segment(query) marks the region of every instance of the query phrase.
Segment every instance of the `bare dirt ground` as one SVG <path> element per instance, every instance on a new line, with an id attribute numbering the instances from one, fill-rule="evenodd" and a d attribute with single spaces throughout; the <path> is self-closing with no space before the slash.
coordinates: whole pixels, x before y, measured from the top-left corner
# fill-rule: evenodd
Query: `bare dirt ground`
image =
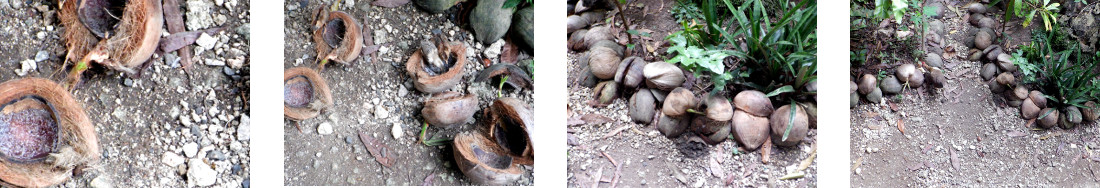
<path id="1" fill-rule="evenodd" d="M 463 42 L 467 47 L 466 73 L 461 83 L 451 90 L 478 94 L 480 109 L 486 109 L 497 96 L 496 86 L 472 82 L 474 75 L 485 67 L 484 60 L 499 62 L 497 57 L 483 55 L 490 48 L 477 42 L 463 18 L 456 21 L 458 7 L 441 14 L 425 13 L 412 3 L 396 8 L 372 7 L 368 1 L 354 1 L 354 4 L 343 4 L 338 10 L 347 12 L 370 28 L 363 28 L 364 32 L 372 32 L 375 43 L 386 45 L 379 51 L 377 62 L 369 62 L 369 57 L 360 56 L 351 66 L 330 64 L 321 74 L 332 89 L 335 106 L 315 118 L 299 122 L 284 121 L 285 150 L 284 183 L 288 185 L 471 185 L 456 165 L 450 144 L 442 146 L 426 146 L 417 142 L 423 120 L 420 114 L 424 101 L 431 96 L 415 89 L 404 68 L 407 58 L 417 49 L 419 40 L 430 38 L 433 32 L 441 33 L 450 40 Z M 285 68 L 298 67 L 316 67 L 316 55 L 310 27 L 312 11 L 330 1 L 295 1 L 285 3 Z M 396 161 L 391 168 L 384 167 L 371 156 L 358 136 L 358 132 L 365 132 L 396 152 Z M 463 125 L 449 128 L 428 127 L 428 138 L 452 138 L 456 133 L 474 130 L 482 121 L 483 111 L 478 111 L 472 120 Z M 532 104 L 532 92 L 528 90 L 519 91 L 505 90 L 503 97 L 515 97 Z M 515 185 L 533 185 L 533 166 L 525 166 L 526 172 Z M 332 134 L 321 134 L 318 129 L 324 126 L 331 128 Z M 530 59 L 530 52 L 521 52 L 520 59 Z M 393 135 L 396 126 L 400 135 Z"/>
<path id="2" fill-rule="evenodd" d="M 568 184 L 572 187 L 585 187 L 596 185 L 603 187 L 614 185 L 621 187 L 771 187 L 816 187 L 817 178 L 816 160 L 805 172 L 805 177 L 788 180 L 778 179 L 796 169 L 799 164 L 809 156 L 817 135 L 817 129 L 811 129 L 803 142 L 793 147 L 776 147 L 772 150 L 771 163 L 761 163 L 760 151 L 746 152 L 733 140 L 728 140 L 716 145 L 703 145 L 687 144 L 689 139 L 699 139 L 694 133 L 686 133 L 677 139 L 668 139 L 653 126 L 633 123 L 627 114 L 626 98 L 619 98 L 607 107 L 597 108 L 590 105 L 590 101 L 594 100 L 593 89 L 582 86 L 581 76 L 583 68 L 577 60 L 584 52 L 568 51 L 568 70 L 575 70 L 568 73 L 569 102 L 567 107 L 570 120 L 577 120 L 598 116 L 608 118 L 611 122 L 596 124 L 584 123 L 569 126 L 568 166 L 567 170 Z M 661 40 L 670 33 L 682 29 L 669 12 L 676 1 L 641 0 L 628 2 L 627 17 L 637 29 L 650 29 L 654 39 Z M 681 152 L 681 147 L 696 147 L 690 151 L 708 153 L 702 157 L 690 158 Z M 621 176 L 617 180 L 612 177 L 618 172 Z M 660 47 L 656 52 L 664 52 L 666 47 Z M 734 150 L 738 150 L 741 154 L 734 154 Z M 732 180 L 732 184 L 726 184 L 727 180 Z"/>
<path id="3" fill-rule="evenodd" d="M 249 91 L 248 44 L 249 2 L 230 0 L 217 4 L 211 0 L 190 0 L 179 3 L 189 8 L 188 2 L 210 8 L 192 11 L 207 18 L 187 17 L 188 9 L 181 10 L 185 15 L 184 20 L 203 20 L 207 22 L 194 26 L 209 27 L 227 27 L 224 31 L 211 35 L 213 45 L 196 55 L 190 78 L 179 67 L 177 53 L 157 54 L 151 59 L 153 63 L 142 78 L 134 78 L 93 65 L 91 70 L 84 73 L 84 83 L 74 91 L 74 98 L 82 104 L 95 126 L 103 155 L 100 163 L 57 187 L 189 187 L 189 181 L 201 178 L 215 179 L 215 187 L 248 187 L 249 175 L 249 109 L 247 102 Z M 68 70 L 61 67 L 66 50 L 60 38 L 63 28 L 57 20 L 55 2 L 44 3 L 37 1 L 25 2 L 2 0 L 0 5 L 0 36 L 6 42 L 0 48 L 0 81 L 28 77 L 40 77 L 61 82 Z M 187 174 L 189 167 L 211 169 L 208 173 Z M 25 64 L 38 67 L 21 76 L 16 74 L 16 70 L 22 70 Z M 196 49 L 204 47 L 192 45 Z"/>
<path id="4" fill-rule="evenodd" d="M 943 20 L 950 33 L 946 44 L 955 47 L 962 57 L 945 60 L 948 81 L 942 89 L 921 88 L 903 90 L 903 94 L 886 96 L 883 104 L 869 104 L 865 101 L 851 111 L 851 159 L 853 172 L 850 180 L 853 187 L 1037 187 L 1091 187 L 1100 186 L 1096 172 L 1100 168 L 1100 164 L 1089 158 L 1099 146 L 1095 122 L 1087 122 L 1070 131 L 1057 128 L 1046 130 L 1028 127 L 1026 121 L 1019 116 L 1019 108 L 1008 107 L 1001 94 L 992 94 L 978 74 L 980 62 L 968 61 L 963 53 L 969 50 L 962 43 L 966 30 L 975 28 L 964 21 L 962 17 L 949 12 Z M 1008 48 L 1007 53 L 1016 51 L 1016 46 L 1030 42 L 1030 31 L 1036 27 L 1021 28 L 1018 18 L 1004 24 L 1008 40 L 997 41 Z M 858 74 L 878 72 L 878 69 L 860 69 Z M 899 121 L 904 127 L 904 134 L 898 127 Z M 887 64 L 892 68 L 901 62 Z M 999 9 L 997 15 L 1004 15 Z M 960 8 L 964 15 L 966 9 Z"/>

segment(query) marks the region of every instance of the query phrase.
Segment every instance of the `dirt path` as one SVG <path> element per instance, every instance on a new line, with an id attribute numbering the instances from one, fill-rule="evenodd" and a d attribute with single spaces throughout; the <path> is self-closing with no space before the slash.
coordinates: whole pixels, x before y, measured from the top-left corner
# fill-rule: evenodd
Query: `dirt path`
<path id="1" fill-rule="evenodd" d="M 1037 130 L 1026 126 L 1027 121 L 1020 117 L 1018 108 L 1008 107 L 1001 95 L 991 93 L 977 73 L 981 63 L 964 60 L 968 49 L 962 44 L 967 30 L 975 28 L 950 12 L 944 20 L 950 33 L 946 43 L 959 51 L 959 57 L 945 60 L 948 81 L 945 88 L 932 90 L 928 87 L 904 90 L 903 94 L 885 97 L 885 104 L 869 104 L 865 101 L 851 111 L 851 161 L 854 167 L 850 182 L 855 187 L 882 187 L 887 186 L 932 187 L 1040 186 L 1087 187 L 1100 185 L 1095 171 L 1100 168 L 1100 164 L 1084 156 L 1090 155 L 1098 147 L 1096 123 L 1085 123 L 1072 130 L 1053 129 Z M 997 42 L 1009 49 L 1005 53 L 1015 52 L 1016 46 L 1030 41 L 1030 31 L 1036 27 L 1021 28 L 1018 19 L 1004 24 L 1008 40 Z M 898 129 L 899 122 L 904 125 L 904 134 Z M 877 72 L 877 70 L 860 70 L 867 72 Z"/>
<path id="2" fill-rule="evenodd" d="M 289 185 L 466 185 L 471 184 L 456 166 L 450 146 L 426 146 L 417 142 L 423 120 L 420 112 L 424 102 L 430 95 L 417 91 L 404 70 L 406 60 L 418 47 L 418 42 L 429 37 L 434 33 L 441 33 L 450 40 L 463 42 L 467 47 L 464 81 L 454 87 L 454 91 L 478 94 L 480 109 L 486 108 L 497 96 L 496 87 L 480 83 L 471 83 L 478 70 L 484 69 L 483 57 L 498 62 L 496 57 L 486 57 L 483 52 L 490 48 L 477 42 L 468 27 L 454 21 L 456 8 L 442 14 L 425 13 L 412 3 L 396 8 L 371 7 L 366 1 L 359 1 L 353 6 L 342 5 L 339 9 L 352 15 L 371 28 L 364 28 L 364 32 L 372 32 L 375 42 L 388 44 L 378 53 L 378 62 L 370 63 L 362 56 L 349 66 L 331 64 L 321 73 L 331 88 L 335 103 L 334 107 L 316 118 L 299 122 L 285 121 L 283 126 L 285 138 L 285 177 L 284 184 Z M 316 57 L 310 30 L 311 12 L 322 4 L 315 1 L 305 4 L 300 1 L 287 1 L 285 8 L 286 21 L 285 68 L 304 66 L 315 67 Z M 396 163 L 390 168 L 384 168 L 368 152 L 358 136 L 358 132 L 365 132 L 397 152 Z M 443 129 L 434 127 L 428 128 L 428 138 L 452 138 L 457 133 L 475 129 L 483 115 L 480 111 L 475 113 L 474 120 L 460 126 Z M 533 105 L 532 92 L 527 90 L 519 92 L 506 90 L 504 97 L 516 97 Z M 528 166 L 518 185 L 533 185 L 533 167 Z M 318 133 L 318 127 L 322 124 L 328 124 L 334 133 L 324 135 Z M 391 133 L 396 125 L 403 136 L 397 138 Z M 295 124 L 301 125 L 300 133 Z M 530 54 L 519 56 L 530 58 Z"/>
<path id="3" fill-rule="evenodd" d="M 816 160 L 805 172 L 805 178 L 786 180 L 777 180 L 792 171 L 808 156 L 816 139 L 816 129 L 811 129 L 806 139 L 795 147 L 776 147 L 772 150 L 771 163 L 761 163 L 760 151 L 733 153 L 738 147 L 736 141 L 728 140 L 714 146 L 702 144 L 700 140 L 688 145 L 688 139 L 699 139 L 692 132 L 675 139 L 668 139 L 653 126 L 633 123 L 627 114 L 626 99 L 621 97 L 606 107 L 596 108 L 588 104 L 594 99 L 592 89 L 582 86 L 581 78 L 584 69 L 576 60 L 586 52 L 570 51 L 568 56 L 568 70 L 576 70 L 568 73 L 569 102 L 567 107 L 570 120 L 599 116 L 608 118 L 609 122 L 596 124 L 589 123 L 569 125 L 568 167 L 567 172 L 568 184 L 573 187 L 587 187 L 595 184 L 595 180 L 602 180 L 601 187 L 608 187 L 614 184 L 620 187 L 708 187 L 727 186 L 726 182 L 731 178 L 733 187 L 808 187 L 816 186 L 817 177 Z M 630 3 L 626 16 L 637 29 L 651 29 L 653 38 L 661 40 L 670 33 L 682 29 L 669 12 L 676 1 L 642 0 Z M 701 157 L 691 158 L 681 152 L 681 147 L 695 147 L 689 151 L 707 153 Z M 664 47 L 655 51 L 664 52 Z M 614 180 L 616 174 L 621 176 Z"/>

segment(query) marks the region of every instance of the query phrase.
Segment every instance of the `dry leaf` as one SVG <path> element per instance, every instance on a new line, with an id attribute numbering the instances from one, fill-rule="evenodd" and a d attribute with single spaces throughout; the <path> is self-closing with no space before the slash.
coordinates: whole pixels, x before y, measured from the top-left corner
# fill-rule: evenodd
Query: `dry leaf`
<path id="1" fill-rule="evenodd" d="M 770 156 L 771 158 L 772 143 L 771 139 L 767 138 L 763 144 L 760 149 L 761 150 L 762 160 L 763 163 L 768 163 L 771 161 Z"/>
<path id="2" fill-rule="evenodd" d="M 359 136 L 361 140 L 364 144 L 371 155 L 381 164 L 386 167 L 391 167 L 395 161 L 396 153 L 391 149 L 382 143 L 365 132 L 359 132 Z"/>
<path id="3" fill-rule="evenodd" d="M 598 114 L 588 114 L 583 116 L 580 118 L 588 124 L 601 124 L 613 121 L 612 119 Z"/>
<path id="4" fill-rule="evenodd" d="M 904 135 L 905 133 L 905 126 L 902 119 L 899 119 L 897 123 L 897 126 L 900 132 Z"/>
<path id="5" fill-rule="evenodd" d="M 502 53 L 499 56 L 501 62 L 513 64 L 518 60 L 518 56 L 519 54 L 520 48 L 514 44 L 511 40 L 506 39 L 505 45 L 504 45 L 502 49 Z"/>

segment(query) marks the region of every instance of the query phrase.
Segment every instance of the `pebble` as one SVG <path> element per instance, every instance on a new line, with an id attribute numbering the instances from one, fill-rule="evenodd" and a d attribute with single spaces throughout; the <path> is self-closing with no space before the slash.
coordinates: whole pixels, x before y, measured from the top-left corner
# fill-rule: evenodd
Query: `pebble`
<path id="1" fill-rule="evenodd" d="M 162 158 L 161 162 L 167 165 L 172 167 L 177 166 L 184 163 L 185 159 L 177 154 L 173 152 L 165 152 Z"/>
<path id="2" fill-rule="evenodd" d="M 37 64 L 34 60 L 28 59 L 21 62 L 21 69 L 17 69 L 13 71 L 20 76 L 24 76 L 28 74 L 30 72 L 37 69 Z"/>
<path id="3" fill-rule="evenodd" d="M 196 30 L 205 29 L 209 27 L 214 25 L 213 16 L 212 17 L 214 3 L 209 0 L 187 0 L 186 4 L 187 12 L 185 13 L 186 21 L 187 30 Z"/>
<path id="4" fill-rule="evenodd" d="M 34 61 L 39 62 L 41 62 L 49 58 L 49 55 L 47 51 L 38 51 L 35 56 L 35 57 Z"/>
<path id="5" fill-rule="evenodd" d="M 322 122 L 318 127 L 318 133 L 322 135 L 328 135 L 333 133 L 333 130 L 332 126 L 330 122 Z"/>
<path id="6" fill-rule="evenodd" d="M 247 115 L 242 115 L 240 119 L 240 123 L 236 131 L 237 138 L 240 140 L 250 140 L 250 117 Z"/>
<path id="7" fill-rule="evenodd" d="M 211 36 L 204 32 L 196 39 L 195 43 L 201 47 L 205 49 L 209 50 L 213 49 L 218 40 L 218 39 Z"/>
<path id="8" fill-rule="evenodd" d="M 211 160 L 217 160 L 219 161 L 224 160 L 226 159 L 226 155 L 220 151 L 218 150 L 214 150 L 209 153 L 207 153 L 207 158 Z"/>
<path id="9" fill-rule="evenodd" d="M 167 65 L 168 65 L 172 68 L 177 68 L 181 67 L 180 60 L 181 62 L 181 58 L 178 56 L 174 54 L 170 53 L 165 53 L 165 61 Z"/>
<path id="10" fill-rule="evenodd" d="M 391 131 L 394 138 L 396 139 L 400 139 L 404 136 L 404 132 L 402 127 L 398 124 L 393 124 Z"/>
<path id="11" fill-rule="evenodd" d="M 212 185 L 216 183 L 217 177 L 217 172 L 213 170 L 210 166 L 206 164 L 200 159 L 191 159 L 188 163 L 189 167 L 187 172 L 188 180 L 188 185 L 204 186 L 208 186 Z"/>
<path id="12" fill-rule="evenodd" d="M 385 107 L 380 105 L 375 108 L 375 112 L 374 114 L 376 118 L 381 119 L 385 119 L 389 117 L 389 113 L 385 108 Z"/>
<path id="13" fill-rule="evenodd" d="M 198 151 L 198 146 L 197 144 L 193 142 L 189 142 L 183 146 L 183 148 L 185 155 L 189 158 L 194 158 Z"/>
<path id="14" fill-rule="evenodd" d="M 89 186 L 93 188 L 111 188 L 114 186 L 109 182 L 111 182 L 109 178 L 104 175 L 101 175 L 89 182 Z"/>
<path id="15" fill-rule="evenodd" d="M 497 41 L 491 44 L 488 48 L 483 51 L 483 55 L 487 58 L 494 58 L 498 57 L 501 53 L 502 48 L 504 44 L 504 40 L 497 40 Z"/>

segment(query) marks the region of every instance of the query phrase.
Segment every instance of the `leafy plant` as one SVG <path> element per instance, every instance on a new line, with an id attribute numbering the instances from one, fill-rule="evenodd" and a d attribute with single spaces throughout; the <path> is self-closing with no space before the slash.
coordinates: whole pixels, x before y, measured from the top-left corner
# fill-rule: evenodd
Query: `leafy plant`
<path id="1" fill-rule="evenodd" d="M 668 48 L 667 53 L 677 55 L 666 61 L 669 63 L 679 64 L 683 67 L 694 73 L 697 77 L 701 74 L 706 74 L 710 76 L 710 80 L 716 85 L 713 91 L 718 91 L 724 89 L 729 80 L 734 79 L 734 74 L 725 71 L 725 66 L 723 62 L 726 57 L 730 56 L 728 50 L 705 49 L 695 45 L 690 45 L 687 39 L 682 32 L 678 32 L 669 36 L 668 39 L 674 46 Z"/>
<path id="2" fill-rule="evenodd" d="M 909 6 L 907 0 L 875 0 L 875 8 L 873 12 L 874 17 L 880 20 L 893 17 L 897 24 L 900 24 L 903 19 L 906 10 Z"/>
<path id="3" fill-rule="evenodd" d="M 1024 27 L 1028 27 L 1037 14 L 1043 20 L 1046 31 L 1052 30 L 1053 25 L 1056 25 L 1060 4 L 1056 2 L 1052 3 L 1048 0 L 1010 0 L 1005 3 L 1007 9 L 1012 11 L 1006 11 L 1005 19 L 1009 18 L 1013 14 L 1018 17 L 1022 16 L 1025 20 L 1020 24 Z"/>
<path id="4" fill-rule="evenodd" d="M 1088 101 L 1099 99 L 1100 91 L 1100 82 L 1097 78 L 1100 72 L 1093 72 L 1098 65 L 1094 61 L 1100 57 L 1100 53 L 1094 54 L 1085 54 L 1074 42 L 1065 47 L 1054 41 L 1062 38 L 1056 23 L 1051 30 L 1033 32 L 1033 42 L 1021 49 L 1013 59 L 1019 61 L 1014 63 L 1021 66 L 1022 71 L 1034 71 L 1033 76 L 1028 76 L 1029 73 L 1025 73 L 1025 79 L 1032 77 L 1047 96 L 1046 97 L 1064 106 L 1075 106 L 1084 108 L 1083 104 Z M 1036 66 L 1026 68 L 1023 66 Z"/>
<path id="5" fill-rule="evenodd" d="M 696 4 L 691 1 L 685 0 L 680 0 L 669 10 L 672 16 L 679 22 L 693 22 L 696 20 L 704 19 L 702 12 Z"/>
<path id="6" fill-rule="evenodd" d="M 502 8 L 505 9 L 514 8 L 522 4 L 532 4 L 533 2 L 533 0 L 506 0 L 503 4 Z"/>
<path id="7" fill-rule="evenodd" d="M 763 91 L 784 91 L 787 86 L 793 87 L 789 92 L 795 92 L 795 96 L 809 93 L 803 93 L 805 84 L 815 81 L 817 68 L 816 49 L 817 7 L 815 1 L 802 1 L 793 7 L 786 4 L 781 5 L 780 10 L 785 10 L 778 20 L 772 21 L 760 0 L 748 0 L 740 6 L 733 6 L 729 0 L 723 0 L 729 8 L 736 23 L 737 30 L 733 33 L 728 33 L 717 25 L 709 25 L 722 34 L 726 43 L 735 44 L 740 43 L 746 48 L 733 50 L 729 54 L 747 61 L 747 65 L 750 69 L 748 77 L 751 81 L 744 85 Z"/>

